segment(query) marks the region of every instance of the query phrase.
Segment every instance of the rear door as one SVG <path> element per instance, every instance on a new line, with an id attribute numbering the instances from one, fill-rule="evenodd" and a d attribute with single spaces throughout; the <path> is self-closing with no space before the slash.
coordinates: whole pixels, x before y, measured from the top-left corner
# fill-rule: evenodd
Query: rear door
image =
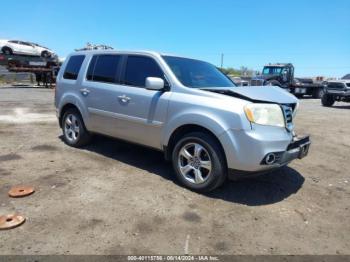
<path id="1" fill-rule="evenodd" d="M 147 77 L 155 77 L 162 78 L 169 87 L 169 84 L 163 71 L 156 60 L 150 56 L 142 55 L 128 55 L 124 64 L 121 81 L 123 85 L 119 87 L 120 94 L 118 97 L 118 116 L 120 124 L 119 126 L 121 137 L 127 140 L 161 149 L 161 131 L 167 115 L 168 103 L 171 92 L 148 90 L 145 87 L 145 82 Z"/>
<path id="2" fill-rule="evenodd" d="M 89 117 L 89 130 L 100 133 L 116 137 L 119 137 L 119 121 L 117 116 L 119 105 L 119 101 L 118 96 L 121 96 L 120 89 L 121 87 L 119 83 L 121 63 L 122 61 L 122 56 L 117 54 L 99 54 L 97 55 L 93 55 L 89 64 L 86 76 L 82 81 L 81 95 L 88 109 Z"/>
<path id="3" fill-rule="evenodd" d="M 10 43 L 10 47 L 11 47 L 14 53 L 17 53 L 22 54 L 26 51 L 22 48 L 24 47 L 20 44 L 20 41 L 15 40 L 11 40 L 7 42 Z"/>
<path id="4" fill-rule="evenodd" d="M 36 55 L 35 49 L 34 48 L 31 44 L 26 42 L 21 41 L 19 42 L 21 47 L 20 47 L 23 51 L 24 54 L 35 55 Z"/>

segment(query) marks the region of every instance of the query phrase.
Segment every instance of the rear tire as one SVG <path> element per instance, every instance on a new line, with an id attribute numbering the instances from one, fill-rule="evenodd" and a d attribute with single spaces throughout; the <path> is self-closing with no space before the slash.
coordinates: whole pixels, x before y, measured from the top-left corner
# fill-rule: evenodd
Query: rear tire
<path id="1" fill-rule="evenodd" d="M 212 135 L 202 132 L 193 132 L 186 135 L 177 142 L 172 153 L 172 162 L 177 178 L 182 185 L 194 191 L 201 192 L 208 192 L 213 190 L 222 185 L 227 176 L 227 168 L 225 155 L 219 143 Z"/>
<path id="2" fill-rule="evenodd" d="M 8 47 L 3 47 L 2 49 L 2 53 L 6 55 L 12 55 L 13 53 L 12 49 Z"/>
<path id="3" fill-rule="evenodd" d="M 331 107 L 335 102 L 334 98 L 333 97 L 333 96 L 327 94 L 323 94 L 322 98 L 321 99 L 322 105 L 326 107 Z"/>
<path id="4" fill-rule="evenodd" d="M 62 118 L 62 124 L 63 138 L 65 143 L 70 146 L 75 147 L 81 147 L 88 144 L 90 141 L 92 136 L 91 135 L 87 130 L 84 123 L 80 113 L 77 109 L 68 109 L 64 114 Z"/>

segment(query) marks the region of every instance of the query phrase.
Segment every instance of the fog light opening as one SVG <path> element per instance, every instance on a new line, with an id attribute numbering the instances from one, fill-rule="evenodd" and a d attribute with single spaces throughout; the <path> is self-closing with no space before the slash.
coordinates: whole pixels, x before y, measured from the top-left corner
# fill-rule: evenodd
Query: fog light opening
<path id="1" fill-rule="evenodd" d="M 269 153 L 266 157 L 265 162 L 267 163 L 265 164 L 271 165 L 275 163 L 276 159 L 276 157 L 274 153 Z"/>

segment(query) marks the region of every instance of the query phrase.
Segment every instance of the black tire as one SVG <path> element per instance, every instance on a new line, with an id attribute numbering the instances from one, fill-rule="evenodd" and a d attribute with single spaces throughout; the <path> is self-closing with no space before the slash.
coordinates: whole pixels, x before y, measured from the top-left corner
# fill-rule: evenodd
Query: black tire
<path id="1" fill-rule="evenodd" d="M 282 85 L 276 80 L 270 80 L 272 81 L 268 81 L 263 85 L 268 86 L 276 86 L 281 87 Z"/>
<path id="2" fill-rule="evenodd" d="M 62 129 L 64 142 L 68 145 L 74 147 L 81 147 L 87 145 L 91 140 L 91 135 L 86 128 L 80 113 L 77 109 L 71 108 L 73 109 L 68 109 L 64 114 L 62 118 Z M 74 116 L 74 119 L 76 119 L 76 124 L 79 128 L 79 132 L 75 132 L 75 135 L 76 139 L 72 139 L 73 135 L 71 137 L 69 134 L 68 129 L 67 118 L 72 117 L 70 116 Z M 69 129 L 72 131 L 72 128 Z"/>
<path id="3" fill-rule="evenodd" d="M 331 107 L 335 102 L 334 98 L 332 98 L 334 97 L 328 94 L 324 94 L 321 99 L 322 105 L 326 107 Z"/>
<path id="4" fill-rule="evenodd" d="M 50 53 L 47 51 L 42 51 L 41 56 L 41 57 L 45 58 L 49 58 L 50 57 Z"/>
<path id="5" fill-rule="evenodd" d="M 324 93 L 324 92 L 323 88 L 316 88 L 313 93 L 312 96 L 313 98 L 317 99 L 321 99 Z"/>
<path id="6" fill-rule="evenodd" d="M 181 184 L 190 189 L 194 191 L 201 192 L 207 192 L 211 191 L 215 189 L 223 184 L 227 177 L 227 169 L 226 158 L 224 153 L 220 145 L 216 139 L 211 135 L 204 132 L 195 132 L 187 134 L 178 141 L 175 146 L 172 153 L 172 162 L 177 178 Z M 180 150 L 185 146 L 190 144 L 195 143 L 201 145 L 206 151 L 209 155 L 211 163 L 211 170 L 208 174 L 206 180 L 202 183 L 198 184 L 188 181 L 181 173 L 179 163 L 179 158 Z M 194 173 L 194 168 L 193 171 L 189 171 Z"/>
<path id="7" fill-rule="evenodd" d="M 2 49 L 2 53 L 6 55 L 12 55 L 13 53 L 12 49 L 8 47 L 3 47 Z"/>
<path id="8" fill-rule="evenodd" d="M 293 95 L 299 99 L 303 98 L 304 95 L 302 94 L 295 94 Z"/>

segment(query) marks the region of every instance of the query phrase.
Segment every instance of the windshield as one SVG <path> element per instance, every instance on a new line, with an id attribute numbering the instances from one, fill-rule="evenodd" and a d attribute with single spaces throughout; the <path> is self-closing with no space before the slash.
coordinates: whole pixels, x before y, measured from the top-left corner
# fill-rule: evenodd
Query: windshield
<path id="1" fill-rule="evenodd" d="M 283 69 L 282 67 L 264 67 L 263 72 L 262 74 L 265 75 L 280 75 Z"/>
<path id="2" fill-rule="evenodd" d="M 214 66 L 209 63 L 197 60 L 185 58 L 169 56 L 163 56 L 163 58 L 169 66 L 175 75 L 181 83 L 185 86 L 192 88 L 198 88 L 221 87 L 235 87 L 234 83 L 230 79 Z"/>

